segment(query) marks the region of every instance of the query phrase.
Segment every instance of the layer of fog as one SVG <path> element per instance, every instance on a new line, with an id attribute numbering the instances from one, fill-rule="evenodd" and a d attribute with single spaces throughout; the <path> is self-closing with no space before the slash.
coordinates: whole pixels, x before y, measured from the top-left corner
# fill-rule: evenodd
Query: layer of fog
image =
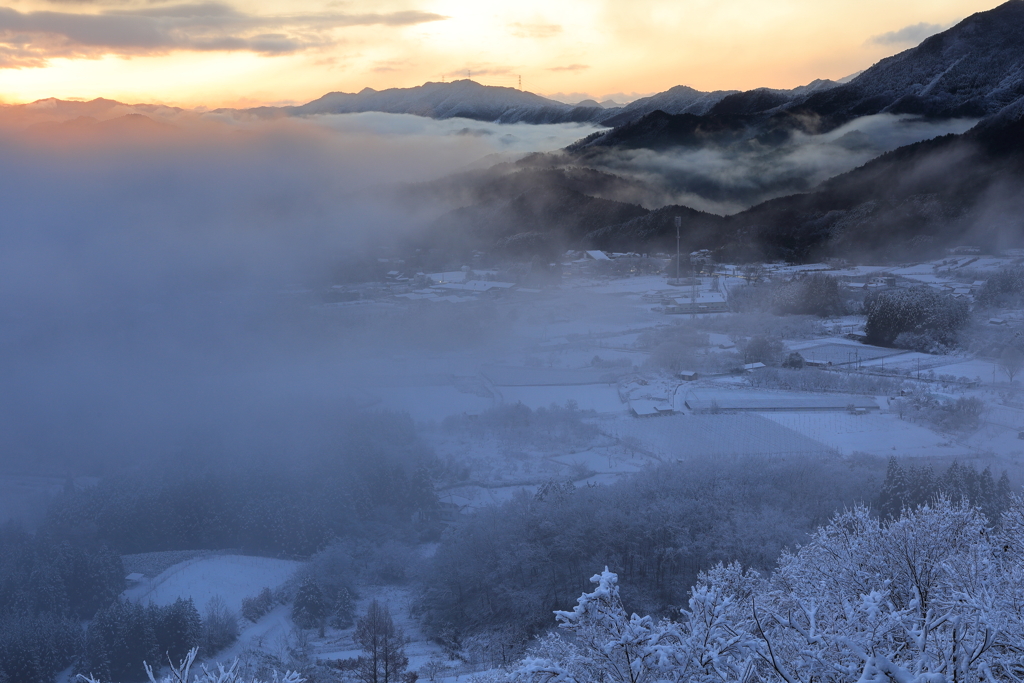
<path id="1" fill-rule="evenodd" d="M 750 141 L 727 147 L 708 145 L 697 149 L 675 148 L 661 152 L 648 149 L 620 150 L 595 155 L 590 164 L 614 173 L 635 178 L 649 185 L 658 199 L 654 202 L 647 196 L 641 203 L 652 209 L 660 205 L 679 204 L 721 215 L 732 214 L 769 199 L 810 190 L 823 181 L 858 167 L 881 154 L 902 146 L 943 135 L 963 133 L 978 122 L 972 119 L 929 121 L 907 116 L 880 114 L 860 118 L 825 134 L 811 135 L 796 133 L 784 144 L 777 146 Z"/>
<path id="2" fill-rule="evenodd" d="M 412 353 L 435 338 L 427 318 L 415 320 L 415 333 L 404 334 L 401 310 L 390 316 L 324 313 L 316 293 L 330 286 L 353 257 L 416 225 L 416 218 L 393 206 L 385 187 L 392 183 L 430 178 L 462 169 L 490 155 L 554 149 L 591 131 L 574 126 L 506 126 L 373 114 L 319 120 L 227 125 L 207 120 L 171 129 L 96 130 L 88 126 L 0 132 L 0 369 L 4 389 L 0 402 L 0 470 L 30 472 L 103 472 L 121 464 L 186 450 L 251 454 L 253 448 L 289 453 L 332 448 L 332 418 L 358 404 L 366 383 L 394 351 L 362 326 L 403 331 L 389 337 Z M 440 316 L 437 333 L 472 342 L 473 332 L 460 334 L 462 319 Z"/>

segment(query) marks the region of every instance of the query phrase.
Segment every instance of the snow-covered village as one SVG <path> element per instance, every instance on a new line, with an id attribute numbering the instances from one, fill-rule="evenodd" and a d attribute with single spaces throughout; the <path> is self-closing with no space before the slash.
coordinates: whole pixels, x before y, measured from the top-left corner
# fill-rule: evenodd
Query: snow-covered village
<path id="1" fill-rule="evenodd" d="M 607 0 L 600 8 L 541 3 L 228 2 L 0 0 L 0 683 L 1023 683 L 1024 648 L 1024 1 L 776 3 Z"/>
<path id="2" fill-rule="evenodd" d="M 610 638 L 654 680 L 750 675 L 767 643 L 797 652 L 810 624 L 824 629 L 820 646 L 855 660 L 855 647 L 890 647 L 893 661 L 905 656 L 897 628 L 934 629 L 935 647 L 986 647 L 990 604 L 964 607 L 969 628 L 921 610 L 912 591 L 898 604 L 886 593 L 859 594 L 858 573 L 888 562 L 904 573 L 906 528 L 956 528 L 956 540 L 937 535 L 915 553 L 956 570 L 931 567 L 936 592 L 955 602 L 980 570 L 976 532 L 999 515 L 1024 515 L 1014 496 L 1024 476 L 1024 396 L 1015 380 L 1024 363 L 1019 341 L 1024 324 L 1024 254 L 987 255 L 962 247 L 935 261 L 895 265 L 715 263 L 705 254 L 685 255 L 688 273 L 677 278 L 676 256 L 566 252 L 555 276 L 466 267 L 443 273 L 386 272 L 382 280 L 330 288 L 311 311 L 350 330 L 374 320 L 376 345 L 417 316 L 451 318 L 424 352 L 404 356 L 402 339 L 364 359 L 351 407 L 361 422 L 360 448 L 378 449 L 392 473 L 367 463 L 360 482 L 325 491 L 292 472 L 285 481 L 239 480 L 268 502 L 255 507 L 219 471 L 200 481 L 178 474 L 138 489 L 133 481 L 4 476 L 4 518 L 51 503 L 46 524 L 71 525 L 78 516 L 94 517 L 93 535 L 133 551 L 120 557 L 67 554 L 68 570 L 86 562 L 93 590 L 121 590 L 121 600 L 91 622 L 148 662 L 164 647 L 182 662 L 194 644 L 205 662 L 232 662 L 249 677 L 270 668 L 301 670 L 308 680 L 357 679 L 367 641 L 367 615 L 381 609 L 398 651 L 395 667 L 426 680 L 603 680 L 621 657 L 596 639 Z M 815 624 L 814 574 L 835 551 L 857 564 L 826 570 L 837 586 L 821 600 L 864 600 L 862 622 Z M 808 582 L 802 597 L 779 593 L 769 577 L 774 561 L 793 544 L 807 544 L 784 565 Z M 761 598 L 778 631 L 771 642 L 726 590 Z M 137 673 L 87 639 L 84 660 L 123 677 Z M 620 570 L 597 572 L 596 594 L 580 581 L 585 562 L 601 559 Z M 996 590 L 1017 591 L 1015 538 Z M 552 607 L 568 610 L 557 619 L 577 637 L 530 641 L 556 624 Z M 472 341 L 449 338 L 468 317 L 488 324 Z M 808 532 L 827 523 L 859 535 L 832 548 L 835 531 Z M 778 611 L 796 606 L 808 623 L 779 622 Z M 298 485 L 310 499 L 272 503 Z M 620 592 L 629 606 L 651 616 L 638 623 L 627 619 Z M 162 499 L 172 505 L 170 519 L 150 518 Z M 349 532 L 356 519 L 371 525 L 371 532 Z M 401 500 L 387 500 L 394 485 L 404 489 Z M 703 592 L 686 597 L 694 581 Z"/>

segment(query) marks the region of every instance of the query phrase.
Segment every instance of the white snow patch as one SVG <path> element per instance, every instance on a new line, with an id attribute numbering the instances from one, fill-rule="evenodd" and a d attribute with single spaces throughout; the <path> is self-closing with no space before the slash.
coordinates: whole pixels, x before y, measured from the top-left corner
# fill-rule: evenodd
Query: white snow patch
<path id="1" fill-rule="evenodd" d="M 125 597 L 144 604 L 169 605 L 179 598 L 186 599 L 191 598 L 201 613 L 211 599 L 218 596 L 224 600 L 228 608 L 239 612 L 243 598 L 255 596 L 264 587 L 276 588 L 287 581 L 302 563 L 288 560 L 237 555 L 218 555 L 201 557 L 174 565 L 153 579 L 146 581 L 124 593 Z"/>

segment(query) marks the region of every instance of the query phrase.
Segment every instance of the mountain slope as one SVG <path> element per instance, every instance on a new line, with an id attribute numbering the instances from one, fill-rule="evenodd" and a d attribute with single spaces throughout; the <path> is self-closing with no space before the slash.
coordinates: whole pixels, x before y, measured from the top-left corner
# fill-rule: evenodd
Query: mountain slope
<path id="1" fill-rule="evenodd" d="M 997 8 L 970 16 L 952 28 L 928 38 L 918 46 L 882 60 L 848 82 L 818 81 L 790 91 L 763 88 L 742 92 L 701 93 L 682 86 L 632 104 L 602 121 L 616 130 L 596 135 L 576 146 L 576 150 L 593 146 L 658 149 L 711 143 L 721 145 L 756 139 L 761 144 L 787 143 L 794 131 L 810 134 L 828 132 L 856 118 L 883 113 L 913 115 L 935 120 L 978 119 L 995 113 L 1024 95 L 1024 0 L 1010 0 Z M 657 109 L 669 115 L 683 116 L 673 121 L 655 113 Z"/>
<path id="2" fill-rule="evenodd" d="M 469 256 L 475 249 L 518 257 L 539 255 L 548 260 L 554 259 L 567 248 L 576 248 L 589 243 L 587 235 L 595 230 L 624 223 L 648 213 L 647 209 L 631 202 L 593 196 L 589 182 L 599 182 L 609 195 L 629 196 L 629 183 L 608 175 L 598 175 L 588 170 L 535 167 L 516 167 L 469 188 L 476 197 L 476 203 L 450 212 L 439 218 L 416 245 L 425 250 L 439 250 L 452 256 Z M 432 183 L 425 189 L 429 192 L 439 185 Z M 468 183 L 472 179 L 459 179 Z"/>
<path id="3" fill-rule="evenodd" d="M 549 256 L 564 247 L 602 248 L 617 251 L 644 251 L 675 250 L 674 216 L 683 217 L 683 248 L 688 251 L 703 248 L 714 249 L 723 261 L 776 258 L 794 261 L 816 260 L 828 256 L 889 261 L 940 253 L 943 248 L 967 243 L 990 249 L 1024 247 L 1024 97 L 965 133 L 947 135 L 898 148 L 844 174 L 832 178 L 811 191 L 767 201 L 726 218 L 682 206 L 666 206 L 653 211 L 588 195 L 580 170 L 548 169 L 532 171 L 506 187 L 520 194 L 496 196 L 446 216 L 436 222 L 431 238 L 452 246 L 473 244 L 475 248 L 499 252 L 510 239 L 518 237 L 518 255 L 537 253 Z"/>
<path id="4" fill-rule="evenodd" d="M 995 113 L 1024 94 L 1024 0 L 1010 0 L 994 9 L 972 15 L 950 29 L 930 37 L 916 47 L 882 60 L 848 83 L 808 97 L 799 105 L 804 109 L 840 122 L 858 116 L 883 112 L 917 114 L 932 117 L 980 117 Z"/>
<path id="5" fill-rule="evenodd" d="M 857 254 L 892 259 L 965 242 L 993 249 L 1024 246 L 1024 194 L 1024 120 L 1019 116 L 1024 107 L 1024 98 L 1003 115 L 991 117 L 963 135 L 949 135 L 903 147 L 884 155 L 855 170 L 828 180 L 813 192 L 772 200 L 729 218 L 734 239 L 730 249 L 736 253 L 761 250 L 775 256 L 796 259 Z"/>
<path id="6" fill-rule="evenodd" d="M 670 114 L 689 114 L 700 115 L 705 114 L 724 98 L 739 91 L 730 91 L 702 92 L 686 86 L 680 85 L 652 96 L 636 100 L 602 119 L 602 123 L 609 126 L 619 126 L 639 119 L 655 111 L 660 111 Z"/>

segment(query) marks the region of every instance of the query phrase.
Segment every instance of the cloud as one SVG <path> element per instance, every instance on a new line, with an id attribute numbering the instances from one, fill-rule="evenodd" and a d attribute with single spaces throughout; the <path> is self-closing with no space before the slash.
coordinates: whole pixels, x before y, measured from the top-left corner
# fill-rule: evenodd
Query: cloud
<path id="1" fill-rule="evenodd" d="M 458 70 L 448 72 L 444 74 L 445 77 L 454 79 L 469 78 L 476 80 L 482 76 L 497 76 L 506 77 L 510 80 L 502 85 L 511 85 L 518 74 L 519 73 L 509 66 L 483 64 L 479 64 L 470 65 Z M 493 82 L 488 85 L 496 85 Z"/>
<path id="2" fill-rule="evenodd" d="M 911 117 L 881 114 L 860 118 L 824 135 L 795 135 L 788 143 L 777 146 L 757 146 L 681 148 L 659 151 L 644 149 L 598 152 L 596 157 L 587 161 L 606 171 L 645 182 L 653 191 L 662 193 L 661 204 L 681 204 L 720 215 L 732 214 L 772 198 L 808 191 L 827 179 L 856 168 L 883 153 L 908 144 L 950 133 L 963 133 L 977 122 L 972 119 L 956 119 L 940 121 L 920 121 Z"/>
<path id="3" fill-rule="evenodd" d="M 90 103 L 78 103 L 64 112 L 67 124 L 27 133 L 21 124 L 0 131 L 0 357 L 0 468 L 51 466 L 62 473 L 110 462 L 132 463 L 187 448 L 194 435 L 207 435 L 210 449 L 233 449 L 248 457 L 262 435 L 289 452 L 299 453 L 344 411 L 346 398 L 381 396 L 383 383 L 397 375 L 394 357 L 411 357 L 427 338 L 443 339 L 444 354 L 473 338 L 434 307 L 421 314 L 388 305 L 331 308 L 322 306 L 334 284 L 345 283 L 350 261 L 377 263 L 375 242 L 385 245 L 453 207 L 401 206 L 387 190 L 391 183 L 421 182 L 461 170 L 491 154 L 556 149 L 594 129 L 580 126 L 516 126 L 373 113 L 238 124 L 217 115 L 177 114 L 170 129 L 147 124 L 137 136 L 87 125 L 77 117 Z M 61 108 L 17 107 L 16 111 L 48 118 Z M 360 270 L 359 282 L 377 278 Z M 450 315 L 467 315 L 461 304 Z"/>
<path id="4" fill-rule="evenodd" d="M 98 13 L 38 11 L 25 13 L 0 6 L 0 67 L 44 67 L 54 57 L 79 57 L 92 58 L 110 54 L 125 56 L 163 54 L 173 51 L 248 51 L 266 55 L 291 53 L 332 43 L 331 30 L 340 28 L 375 25 L 397 27 L 444 20 L 442 15 L 415 10 L 387 13 L 336 13 L 272 16 L 248 14 L 218 1 L 129 9 L 108 9 Z"/>
<path id="5" fill-rule="evenodd" d="M 556 72 L 579 72 L 590 68 L 590 65 L 580 64 L 570 64 L 570 65 L 550 67 L 546 70 Z"/>
<path id="6" fill-rule="evenodd" d="M 918 23 L 893 31 L 873 36 L 867 40 L 868 44 L 883 45 L 916 45 L 929 37 L 946 29 L 949 25 L 943 25 L 924 23 Z"/>
<path id="7" fill-rule="evenodd" d="M 558 35 L 563 32 L 563 27 L 557 24 L 535 23 L 517 23 L 510 24 L 513 36 L 524 38 L 530 38 L 541 39 L 550 38 Z"/>
<path id="8" fill-rule="evenodd" d="M 408 62 L 403 60 L 387 60 L 383 61 L 377 62 L 372 69 L 375 72 L 379 73 L 396 72 L 408 67 Z"/>

